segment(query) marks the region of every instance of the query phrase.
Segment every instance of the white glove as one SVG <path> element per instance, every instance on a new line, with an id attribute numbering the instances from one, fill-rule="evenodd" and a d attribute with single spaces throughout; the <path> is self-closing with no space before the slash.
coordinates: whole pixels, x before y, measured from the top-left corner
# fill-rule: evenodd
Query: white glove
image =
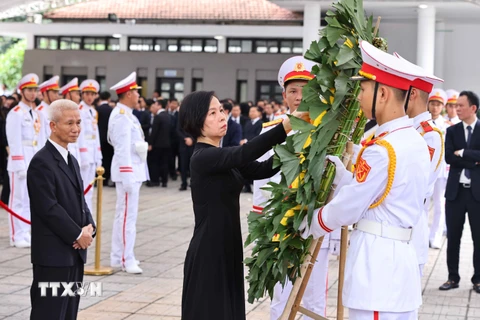
<path id="1" fill-rule="evenodd" d="M 340 253 L 340 240 L 338 239 L 330 239 L 329 244 L 329 253 L 334 256 L 338 256 Z"/>
<path id="2" fill-rule="evenodd" d="M 311 225 L 309 227 L 308 222 L 308 215 L 305 216 L 302 222 L 299 227 L 299 231 L 301 232 L 301 236 L 303 239 L 307 239 L 312 234 L 314 238 L 318 238 L 326 234 L 326 233 L 320 226 L 318 222 L 318 213 L 320 209 L 316 209 L 313 214 L 312 221 Z"/>
<path id="3" fill-rule="evenodd" d="M 94 168 L 97 168 L 101 166 L 102 166 L 102 161 L 100 161 L 96 163 L 96 167 Z"/>
<path id="4" fill-rule="evenodd" d="M 123 174 L 122 179 L 122 184 L 124 189 L 126 193 L 130 193 L 132 192 L 134 188 L 135 182 L 134 176 L 132 172 L 127 172 L 129 173 L 121 173 Z"/>
<path id="5" fill-rule="evenodd" d="M 19 179 L 22 180 L 26 179 L 27 173 L 27 171 L 25 170 L 21 170 L 23 171 L 18 171 L 17 174 Z"/>
<path id="6" fill-rule="evenodd" d="M 339 193 L 340 188 L 349 183 L 350 183 L 353 178 L 353 174 L 345 168 L 345 167 L 342 161 L 336 156 L 332 156 L 330 155 L 326 157 L 329 161 L 333 162 L 336 167 L 336 174 L 334 179 L 333 184 L 337 186 L 336 189 L 335 193 Z"/>

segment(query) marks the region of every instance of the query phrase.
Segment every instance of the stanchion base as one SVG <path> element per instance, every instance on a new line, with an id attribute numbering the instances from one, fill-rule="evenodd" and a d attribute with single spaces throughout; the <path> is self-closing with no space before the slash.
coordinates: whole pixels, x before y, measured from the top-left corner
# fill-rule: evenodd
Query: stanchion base
<path id="1" fill-rule="evenodd" d="M 84 275 L 94 275 L 98 276 L 103 275 L 108 275 L 113 274 L 113 268 L 109 267 L 105 267 L 101 266 L 97 269 L 96 270 L 94 266 L 86 266 L 84 269 Z"/>

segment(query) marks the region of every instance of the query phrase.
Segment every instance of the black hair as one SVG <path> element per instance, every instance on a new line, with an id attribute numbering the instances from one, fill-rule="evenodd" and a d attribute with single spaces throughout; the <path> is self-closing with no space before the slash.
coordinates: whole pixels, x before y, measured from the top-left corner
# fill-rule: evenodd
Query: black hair
<path id="1" fill-rule="evenodd" d="M 100 92 L 99 96 L 100 100 L 107 100 L 111 98 L 111 94 L 107 91 L 102 91 L 104 92 Z"/>
<path id="2" fill-rule="evenodd" d="M 459 95 L 460 96 L 466 96 L 470 107 L 474 105 L 476 107 L 476 111 L 478 110 L 479 104 L 479 99 L 478 95 L 471 91 L 461 91 Z"/>
<path id="3" fill-rule="evenodd" d="M 209 108 L 211 101 L 214 96 L 214 91 L 197 91 L 189 94 L 185 97 L 182 103 L 179 113 L 179 122 L 184 131 L 189 134 L 196 139 L 202 135 L 202 130 Z"/>
<path id="4" fill-rule="evenodd" d="M 233 107 L 234 106 L 230 103 L 228 102 L 224 102 L 222 103 L 224 110 L 228 110 L 229 114 L 232 111 Z"/>
<path id="5" fill-rule="evenodd" d="M 6 99 L 7 100 L 15 100 L 16 101 L 17 100 L 14 96 L 10 95 L 11 96 L 7 96 Z"/>
<path id="6" fill-rule="evenodd" d="M 155 91 L 154 89 L 154 93 L 157 93 L 160 97 L 160 90 L 156 89 Z"/>
<path id="7" fill-rule="evenodd" d="M 168 101 L 164 99 L 162 100 L 157 100 L 157 103 L 163 108 L 161 109 L 166 109 L 168 102 Z"/>
<path id="8" fill-rule="evenodd" d="M 152 99 L 146 99 L 145 102 L 148 108 L 149 107 L 152 105 L 153 105 L 154 101 L 153 99 Z"/>
<path id="9" fill-rule="evenodd" d="M 263 113 L 263 108 L 258 106 L 251 106 L 249 109 L 249 110 L 253 108 L 255 108 L 259 113 Z"/>
<path id="10" fill-rule="evenodd" d="M 177 102 L 179 101 L 175 98 L 172 98 L 168 99 L 169 104 L 171 102 Z"/>
<path id="11" fill-rule="evenodd" d="M 118 100 L 116 101 L 122 100 L 125 96 L 128 91 L 126 92 L 125 92 L 117 94 L 118 98 Z"/>

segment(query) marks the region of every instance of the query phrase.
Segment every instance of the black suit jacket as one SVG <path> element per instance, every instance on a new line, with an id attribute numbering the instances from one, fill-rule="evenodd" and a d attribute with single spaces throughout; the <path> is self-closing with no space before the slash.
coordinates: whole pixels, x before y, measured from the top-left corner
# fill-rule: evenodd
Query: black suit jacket
<path id="1" fill-rule="evenodd" d="M 460 181 L 461 171 L 466 168 L 470 170 L 471 186 L 472 194 L 476 201 L 480 201 L 480 166 L 475 163 L 480 163 L 480 120 L 475 123 L 470 143 L 470 147 L 467 147 L 463 121 L 447 129 L 445 144 L 445 159 L 448 164 L 450 164 L 450 168 L 447 183 L 445 196 L 447 200 L 455 200 L 457 195 Z M 464 149 L 463 157 L 457 156 L 453 152 Z"/>
<path id="2" fill-rule="evenodd" d="M 178 134 L 179 120 L 179 113 L 180 112 L 176 111 L 172 114 L 168 116 L 172 117 L 170 119 L 170 126 L 171 130 L 170 133 L 170 144 L 172 149 L 174 149 L 178 150 L 180 141 L 179 138 Z"/>
<path id="3" fill-rule="evenodd" d="M 239 146 L 241 140 L 243 135 L 243 131 L 241 126 L 232 119 L 230 118 L 228 121 L 228 125 L 226 134 L 223 139 L 222 146 L 222 147 L 226 147 Z"/>
<path id="4" fill-rule="evenodd" d="M 154 148 L 170 148 L 171 142 L 171 121 L 172 117 L 165 111 L 163 111 L 155 116 L 152 126 L 152 130 L 149 137 L 149 144 Z"/>
<path id="5" fill-rule="evenodd" d="M 146 111 L 142 116 L 142 120 L 140 121 L 144 135 L 146 141 L 148 142 L 149 140 L 150 132 L 149 134 L 152 124 L 151 119 L 154 117 L 150 111 Z"/>
<path id="6" fill-rule="evenodd" d="M 76 177 L 59 152 L 48 140 L 46 145 L 35 154 L 29 166 L 27 174 L 27 183 L 30 200 L 31 218 L 31 232 L 32 236 L 31 247 L 31 260 L 32 264 L 54 267 L 68 267 L 78 264 L 78 255 L 86 263 L 87 251 L 81 249 L 77 250 L 72 247 L 74 242 L 80 234 L 82 227 L 92 224 L 95 230 L 95 224 L 84 198 L 83 193 L 83 183 L 81 179 L 79 165 L 75 158 L 73 163 L 76 171 Z"/>
<path id="7" fill-rule="evenodd" d="M 102 104 L 96 108 L 98 115 L 98 122 L 99 136 L 101 144 L 105 144 L 108 143 L 107 140 L 108 124 L 110 115 L 112 111 L 112 108 L 107 104 Z"/>
<path id="8" fill-rule="evenodd" d="M 245 124 L 244 128 L 243 129 L 243 138 L 248 140 L 249 141 L 255 137 L 259 135 L 262 129 L 262 120 L 258 120 L 253 126 L 252 121 L 248 120 Z"/>

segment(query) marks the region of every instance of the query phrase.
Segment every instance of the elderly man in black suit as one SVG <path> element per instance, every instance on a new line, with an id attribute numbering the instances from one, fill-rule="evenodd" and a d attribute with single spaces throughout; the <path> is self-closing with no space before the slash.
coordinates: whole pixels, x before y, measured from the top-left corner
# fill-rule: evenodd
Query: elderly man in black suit
<path id="1" fill-rule="evenodd" d="M 32 241 L 31 252 L 31 261 L 33 265 L 33 281 L 30 292 L 32 308 L 30 319 L 76 319 L 80 299 L 79 295 L 61 297 L 61 288 L 58 296 L 52 296 L 52 289 L 47 289 L 45 297 L 41 292 L 38 282 L 62 282 L 71 283 L 82 282 L 87 253 L 86 249 L 91 245 L 95 230 L 95 225 L 83 195 L 83 184 L 80 174 L 80 169 L 77 161 L 67 150 L 68 144 L 76 142 L 80 131 L 81 118 L 78 105 L 71 101 L 62 99 L 54 102 L 50 105 L 49 112 L 51 135 L 45 146 L 35 154 L 29 166 L 27 173 L 27 183 L 30 200 Z M 79 288 L 74 284 L 71 291 L 75 291 Z"/>
<path id="2" fill-rule="evenodd" d="M 445 145 L 445 158 L 450 167 L 445 196 L 446 200 L 446 218 L 448 243 L 447 252 L 448 280 L 438 289 L 447 290 L 458 288 L 460 279 L 459 270 L 459 258 L 460 244 L 467 211 L 474 245 L 474 254 L 473 258 L 474 274 L 471 280 L 475 291 L 480 294 L 480 165 L 480 123 L 475 115 L 479 105 L 479 97 L 471 91 L 464 91 L 458 96 L 456 110 L 461 122 L 447 129 Z"/>

